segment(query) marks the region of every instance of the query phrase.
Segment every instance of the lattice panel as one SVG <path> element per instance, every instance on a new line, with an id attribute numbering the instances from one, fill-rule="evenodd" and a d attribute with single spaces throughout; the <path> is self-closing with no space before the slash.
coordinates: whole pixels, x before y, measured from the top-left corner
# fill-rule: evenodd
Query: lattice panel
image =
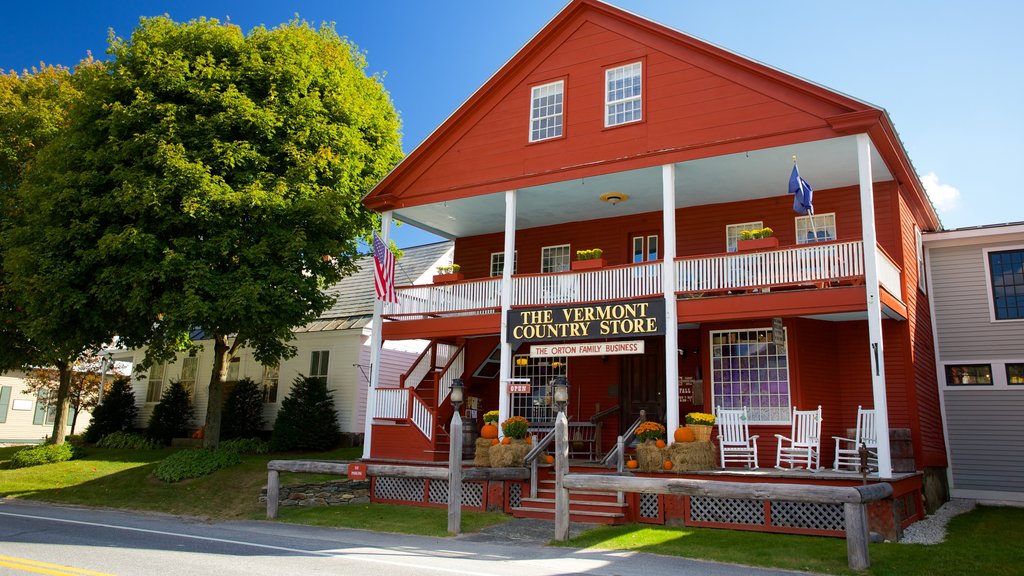
<path id="1" fill-rule="evenodd" d="M 509 483 L 509 504 L 510 508 L 516 508 L 520 507 L 522 499 L 522 484 L 518 483 Z"/>
<path id="2" fill-rule="evenodd" d="M 639 493 L 639 517 L 644 518 L 659 518 L 660 514 L 659 506 L 660 500 L 658 495 L 653 493 Z"/>
<path id="3" fill-rule="evenodd" d="M 691 520 L 698 522 L 710 522 L 728 524 L 755 525 L 765 525 L 764 507 L 761 501 L 757 500 L 734 499 L 703 497 L 690 497 Z"/>
<path id="4" fill-rule="evenodd" d="M 374 481 L 374 495 L 376 499 L 405 501 L 416 502 L 423 502 L 425 483 L 424 479 L 377 476 Z"/>
<path id="5" fill-rule="evenodd" d="M 845 531 L 844 506 L 840 504 L 826 504 L 780 501 L 771 501 L 771 524 L 775 526 L 834 531 Z"/>
<path id="6" fill-rule="evenodd" d="M 461 503 L 463 507 L 479 508 L 483 508 L 483 484 L 478 482 L 464 482 L 462 488 L 462 494 Z M 446 480 L 431 480 L 428 485 L 428 501 L 432 504 L 448 504 L 448 498 L 449 482 Z"/>

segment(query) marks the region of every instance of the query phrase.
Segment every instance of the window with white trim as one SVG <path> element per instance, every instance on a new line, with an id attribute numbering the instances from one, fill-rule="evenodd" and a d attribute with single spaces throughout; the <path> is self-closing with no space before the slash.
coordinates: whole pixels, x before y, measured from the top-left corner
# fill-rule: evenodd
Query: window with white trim
<path id="1" fill-rule="evenodd" d="M 180 376 L 180 383 L 188 394 L 190 399 L 194 398 L 194 394 L 197 376 L 198 362 L 198 357 L 194 355 L 183 358 Z"/>
<path id="2" fill-rule="evenodd" d="M 790 408 L 791 404 L 787 346 L 773 342 L 773 330 L 769 327 L 754 329 L 713 331 L 710 335 L 712 348 L 711 361 L 712 405 L 730 409 L 738 409 L 746 406 L 751 423 L 762 424 L 789 424 L 791 416 Z"/>
<path id="3" fill-rule="evenodd" d="M 1020 363 L 1008 363 L 1005 365 L 1006 375 L 1006 380 L 1008 385 L 1024 385 L 1024 364 Z"/>
<path id="4" fill-rule="evenodd" d="M 990 364 L 962 364 L 958 365 L 945 365 L 946 386 L 989 386 L 993 385 L 992 371 Z"/>
<path id="5" fill-rule="evenodd" d="M 605 107 L 606 111 L 605 128 L 642 120 L 642 74 L 642 66 L 640 62 L 606 70 L 605 87 Z"/>
<path id="6" fill-rule="evenodd" d="M 831 241 L 836 239 L 836 230 L 835 213 L 819 214 L 795 217 L 796 240 L 796 244 L 805 244 L 819 242 Z"/>
<path id="7" fill-rule="evenodd" d="M 330 354 L 328 350 L 312 351 L 311 358 L 309 377 L 319 379 L 324 383 L 327 384 L 329 365 L 329 356 Z"/>
<path id="8" fill-rule="evenodd" d="M 726 252 L 736 252 L 741 232 L 751 230 L 759 230 L 764 227 L 762 221 L 757 221 L 753 222 L 731 224 L 726 226 Z"/>
<path id="9" fill-rule="evenodd" d="M 1024 249 L 1000 250 L 989 250 L 985 250 L 990 285 L 994 320 L 1017 320 L 1024 319 Z"/>
<path id="10" fill-rule="evenodd" d="M 918 280 L 918 286 L 921 291 L 926 293 L 926 273 L 924 252 L 922 234 L 921 229 L 916 225 L 914 226 L 915 242 L 915 247 L 917 264 Z"/>
<path id="11" fill-rule="evenodd" d="M 531 106 L 530 143 L 562 136 L 563 130 L 563 103 L 564 81 L 560 81 L 533 87 L 531 91 Z"/>
<path id="12" fill-rule="evenodd" d="M 659 243 L 659 239 L 658 235 L 637 235 L 632 238 L 632 263 L 639 263 L 656 260 L 658 259 Z"/>
<path id="13" fill-rule="evenodd" d="M 541 257 L 541 273 L 561 272 L 570 270 L 570 244 L 566 244 L 557 246 L 543 247 Z"/>
<path id="14" fill-rule="evenodd" d="M 154 364 L 150 369 L 148 377 L 146 401 L 148 403 L 160 402 L 164 380 L 166 365 L 162 364 Z"/>
<path id="15" fill-rule="evenodd" d="M 264 403 L 277 403 L 277 396 L 280 368 L 279 366 L 274 366 L 264 365 L 261 382 L 263 393 L 263 399 Z"/>
<path id="16" fill-rule="evenodd" d="M 226 381 L 233 382 L 238 381 L 240 376 L 240 369 L 241 357 L 235 357 L 230 360 L 226 377 Z"/>
<path id="17" fill-rule="evenodd" d="M 493 379 L 497 377 L 500 373 L 500 362 L 501 354 L 500 345 L 497 345 L 492 351 L 487 358 L 480 365 L 474 373 L 474 377 Z"/>
<path id="18" fill-rule="evenodd" d="M 556 415 L 553 399 L 553 387 L 552 382 L 555 377 L 568 377 L 568 357 L 531 357 L 527 355 L 516 355 L 513 359 L 512 374 L 516 384 L 530 383 L 530 393 L 518 393 L 510 394 L 510 415 L 526 417 L 531 426 L 553 426 Z"/>
<path id="19" fill-rule="evenodd" d="M 494 277 L 503 275 L 504 257 L 504 252 L 495 252 L 490 254 L 490 276 Z M 517 273 L 517 269 L 518 251 L 514 251 L 513 267 L 512 271 L 513 275 Z"/>

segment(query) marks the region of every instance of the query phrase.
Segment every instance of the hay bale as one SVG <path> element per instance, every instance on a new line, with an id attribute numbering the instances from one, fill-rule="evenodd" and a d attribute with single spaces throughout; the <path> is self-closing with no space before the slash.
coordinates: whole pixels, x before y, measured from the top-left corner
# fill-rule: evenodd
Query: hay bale
<path id="1" fill-rule="evenodd" d="M 516 467 L 523 466 L 525 456 L 529 452 L 530 447 L 525 440 L 517 440 L 513 439 L 509 444 L 498 444 L 494 445 L 489 448 L 489 457 L 491 467 Z"/>
<path id="2" fill-rule="evenodd" d="M 655 441 L 646 441 L 637 445 L 636 449 L 638 465 L 638 469 L 642 471 L 653 471 L 662 470 L 664 462 L 666 458 L 666 449 L 657 447 Z"/>
<path id="3" fill-rule="evenodd" d="M 675 443 L 667 448 L 667 458 L 673 462 L 673 470 L 677 472 L 718 469 L 719 461 L 715 445 L 710 442 L 697 441 L 693 442 Z"/>
<path id="4" fill-rule="evenodd" d="M 492 445 L 491 439 L 485 438 L 477 438 L 475 442 L 475 450 L 474 465 L 482 467 L 490 467 L 490 462 L 489 451 Z"/>

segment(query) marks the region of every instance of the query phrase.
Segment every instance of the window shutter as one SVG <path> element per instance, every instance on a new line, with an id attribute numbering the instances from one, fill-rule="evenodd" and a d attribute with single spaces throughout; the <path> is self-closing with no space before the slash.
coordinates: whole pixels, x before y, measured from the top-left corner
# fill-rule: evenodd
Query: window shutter
<path id="1" fill-rule="evenodd" d="M 46 417 L 47 409 L 45 398 L 39 398 L 38 395 L 35 405 L 35 412 L 33 418 L 33 425 L 44 425 Z"/>
<path id="2" fill-rule="evenodd" d="M 11 390 L 11 386 L 2 386 L 0 389 L 0 424 L 5 423 L 10 403 Z"/>

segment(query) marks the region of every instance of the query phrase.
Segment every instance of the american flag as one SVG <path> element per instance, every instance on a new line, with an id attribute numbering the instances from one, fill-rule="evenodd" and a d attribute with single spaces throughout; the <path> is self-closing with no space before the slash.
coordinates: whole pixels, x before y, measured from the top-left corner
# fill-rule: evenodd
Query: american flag
<path id="1" fill-rule="evenodd" d="M 375 265 L 375 284 L 377 299 L 398 304 L 397 294 L 395 290 L 395 259 L 394 255 L 374 231 L 373 236 L 374 263 Z"/>

